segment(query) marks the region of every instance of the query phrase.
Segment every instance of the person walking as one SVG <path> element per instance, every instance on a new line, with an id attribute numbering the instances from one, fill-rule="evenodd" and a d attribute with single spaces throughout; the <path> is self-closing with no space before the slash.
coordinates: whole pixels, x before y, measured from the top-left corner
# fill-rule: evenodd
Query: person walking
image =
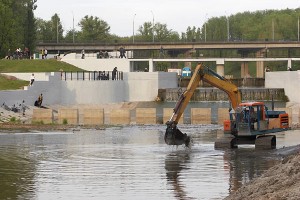
<path id="1" fill-rule="evenodd" d="M 34 81 L 35 81 L 35 77 L 33 72 L 30 79 L 30 86 L 32 86 Z"/>

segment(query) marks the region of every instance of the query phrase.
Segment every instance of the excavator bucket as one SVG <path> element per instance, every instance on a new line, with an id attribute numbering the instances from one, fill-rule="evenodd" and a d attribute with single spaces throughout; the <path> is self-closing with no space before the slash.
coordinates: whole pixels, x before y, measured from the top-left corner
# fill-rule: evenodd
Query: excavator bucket
<path id="1" fill-rule="evenodd" d="M 177 126 L 168 125 L 165 134 L 164 139 L 166 144 L 169 145 L 180 145 L 185 144 L 186 147 L 189 147 L 190 141 L 190 136 L 186 136 L 188 135 L 183 133 L 177 128 Z"/>

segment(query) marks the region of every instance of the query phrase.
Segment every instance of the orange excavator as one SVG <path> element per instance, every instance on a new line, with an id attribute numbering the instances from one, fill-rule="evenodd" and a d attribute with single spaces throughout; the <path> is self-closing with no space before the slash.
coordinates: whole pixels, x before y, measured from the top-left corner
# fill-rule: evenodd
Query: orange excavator
<path id="1" fill-rule="evenodd" d="M 224 121 L 224 136 L 215 141 L 215 148 L 234 148 L 241 144 L 254 144 L 258 148 L 267 149 L 276 147 L 276 136 L 268 134 L 283 131 L 290 129 L 288 114 L 283 111 L 269 111 L 263 102 L 242 102 L 241 94 L 237 86 L 215 72 L 201 64 L 198 64 L 186 89 L 180 96 L 178 101 L 173 109 L 173 113 L 169 121 L 166 123 L 167 127 L 164 138 L 167 145 L 184 145 L 189 146 L 191 139 L 187 134 L 183 133 L 178 129 L 177 125 L 195 90 L 201 80 L 208 83 L 213 86 L 218 88 L 227 93 L 232 107 L 229 110 L 229 119 Z"/>

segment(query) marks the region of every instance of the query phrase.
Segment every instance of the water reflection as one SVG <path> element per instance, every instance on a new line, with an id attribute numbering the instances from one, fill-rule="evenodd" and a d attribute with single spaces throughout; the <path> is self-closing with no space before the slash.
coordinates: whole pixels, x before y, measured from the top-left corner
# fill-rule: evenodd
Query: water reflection
<path id="1" fill-rule="evenodd" d="M 277 162 L 277 158 L 271 156 L 271 151 L 273 150 L 267 151 L 255 150 L 252 146 L 248 148 L 244 148 L 229 150 L 224 151 L 224 156 L 223 154 L 225 170 L 228 170 L 229 174 L 229 193 L 233 192 L 240 188 L 244 184 L 248 182 L 254 178 L 259 176 L 267 169 L 273 166 Z"/>
<path id="2" fill-rule="evenodd" d="M 186 164 L 190 158 L 189 153 L 183 152 L 175 152 L 177 153 L 172 153 L 166 156 L 165 163 L 166 175 L 168 184 L 172 187 L 170 189 L 174 191 L 174 195 L 176 198 L 181 200 L 186 199 L 192 199 L 190 196 L 189 198 L 187 192 L 185 189 L 185 184 L 181 182 L 180 178 L 181 170 L 186 169 L 187 171 Z"/>
<path id="3" fill-rule="evenodd" d="M 226 151 L 214 149 L 214 140 L 217 136 L 219 127 L 213 126 L 200 126 L 184 125 L 181 130 L 193 136 L 193 145 L 191 149 L 166 146 L 163 140 L 165 126 L 134 126 L 111 128 L 104 130 L 84 130 L 73 133 L 50 133 L 10 134 L 0 134 L 0 199 L 108 199 L 159 199 L 163 200 L 176 199 L 223 199 L 231 192 L 236 190 L 254 177 L 258 176 L 265 170 L 273 166 L 277 159 L 275 151 L 256 151 L 253 146 L 245 146 L 241 148 Z M 294 132 L 280 133 L 277 141 L 279 147 L 293 145 L 300 140 L 300 131 Z"/>
<path id="4" fill-rule="evenodd" d="M 0 148 L 0 191 L 1 189 L 0 195 L 0 199 L 34 199 L 34 193 L 35 189 L 34 185 L 35 172 L 34 174 L 35 168 L 35 162 L 31 158 L 31 156 L 27 149 L 20 150 L 13 148 L 8 147 L 6 148 Z"/>

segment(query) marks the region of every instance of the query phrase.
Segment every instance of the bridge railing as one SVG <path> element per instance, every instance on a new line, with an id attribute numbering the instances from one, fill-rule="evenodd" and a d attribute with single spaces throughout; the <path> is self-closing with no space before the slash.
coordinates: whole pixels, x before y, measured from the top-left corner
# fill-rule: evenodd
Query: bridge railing
<path id="1" fill-rule="evenodd" d="M 123 80 L 123 72 L 121 71 L 117 71 L 114 77 L 112 71 L 77 71 L 75 72 L 61 72 L 61 80 L 66 81 L 78 80 L 85 81 L 99 81 L 118 80 Z"/>

